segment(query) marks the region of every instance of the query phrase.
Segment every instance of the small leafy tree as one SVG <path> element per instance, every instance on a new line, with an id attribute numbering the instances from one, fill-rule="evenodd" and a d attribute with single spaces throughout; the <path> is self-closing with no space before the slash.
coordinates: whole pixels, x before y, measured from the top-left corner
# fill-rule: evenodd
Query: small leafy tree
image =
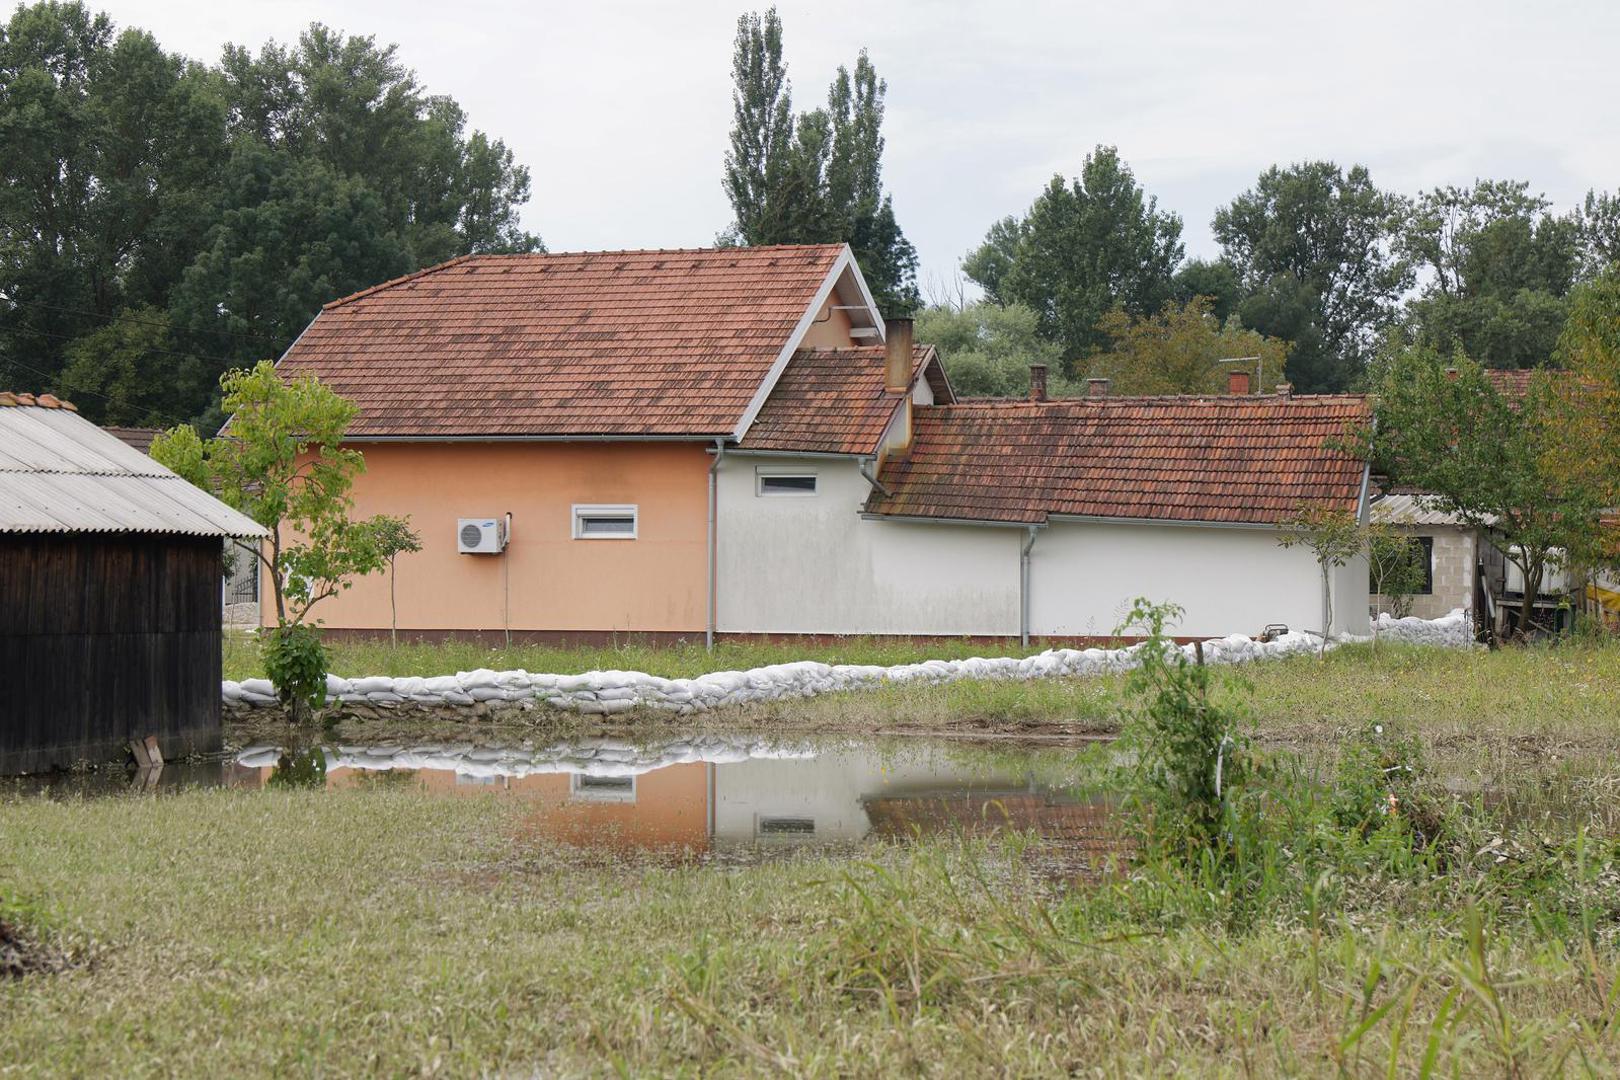
<path id="1" fill-rule="evenodd" d="M 1138 664 L 1126 681 L 1126 691 L 1139 702 L 1129 715 L 1123 739 L 1134 753 L 1138 782 L 1132 786 L 1131 801 L 1144 816 L 1145 834 L 1158 846 L 1191 862 L 1211 852 L 1220 862 L 1228 850 L 1236 794 L 1264 769 L 1240 727 L 1243 713 L 1235 703 L 1213 692 L 1221 688 L 1215 670 L 1188 656 L 1166 633 L 1166 627 L 1179 620 L 1184 610 L 1173 604 L 1155 604 L 1139 597 L 1117 633 L 1146 635 L 1136 652 Z"/>
<path id="2" fill-rule="evenodd" d="M 1245 369 L 1283 380 L 1289 344 L 1242 327 L 1235 318 L 1223 323 L 1212 314 L 1213 300 L 1197 295 L 1184 304 L 1170 302 L 1152 316 L 1138 318 L 1117 307 L 1103 316 L 1097 327 L 1111 342 L 1088 362 L 1090 376 L 1111 378 L 1115 391 L 1124 394 L 1212 394 L 1225 392 L 1230 367 L 1218 361 L 1242 357 L 1259 357 Z M 1263 390 L 1257 376 L 1255 390 Z"/>
<path id="3" fill-rule="evenodd" d="M 1604 494 L 1600 476 L 1593 470 L 1561 467 L 1581 429 L 1570 426 L 1566 393 L 1570 383 L 1547 372 L 1536 373 L 1522 394 L 1502 389 L 1479 365 L 1460 357 L 1446 363 L 1437 353 L 1420 348 L 1399 348 L 1381 358 L 1377 375 L 1376 434 L 1364 434 L 1378 467 L 1394 481 L 1426 492 L 1424 502 L 1455 517 L 1462 525 L 1490 532 L 1505 556 L 1523 574 L 1524 594 L 1519 616 L 1521 633 L 1531 628 L 1536 598 L 1547 572 L 1594 549 Z"/>
<path id="4" fill-rule="evenodd" d="M 1277 541 L 1284 549 L 1302 545 L 1311 551 L 1319 565 L 1323 587 L 1324 621 L 1320 656 L 1324 656 L 1331 635 L 1332 619 L 1332 592 L 1330 578 L 1332 570 L 1346 565 L 1364 551 L 1366 540 L 1363 527 L 1353 511 L 1319 506 L 1301 507 L 1284 522 Z"/>
<path id="5" fill-rule="evenodd" d="M 408 518 L 396 518 L 380 515 L 372 520 L 380 551 L 387 563 L 389 578 L 389 593 L 391 613 L 391 647 L 397 647 L 397 606 L 395 588 L 397 555 L 420 552 L 422 548 L 420 535 L 410 528 Z"/>
<path id="6" fill-rule="evenodd" d="M 1412 598 L 1423 586 L 1425 575 L 1422 560 L 1422 546 L 1413 538 L 1406 535 L 1386 522 L 1375 521 L 1367 526 L 1365 531 L 1371 591 L 1379 601 L 1381 610 L 1386 604 L 1391 614 L 1398 618 L 1409 616 L 1412 606 Z M 1375 623 L 1374 630 L 1376 641 L 1377 631 Z"/>
<path id="7" fill-rule="evenodd" d="M 310 375 L 283 382 L 270 360 L 251 369 L 228 372 L 220 381 L 229 425 L 220 436 L 203 440 L 192 426 L 182 425 L 158 436 L 150 451 L 153 458 L 267 528 L 271 534 L 264 546 L 250 547 L 265 567 L 272 591 L 277 626 L 264 638 L 267 670 L 293 720 L 302 721 L 324 700 L 325 652 L 307 617 L 315 604 L 351 586 L 352 578 L 380 570 L 385 562 L 377 520 L 351 521 L 353 478 L 365 468 L 362 455 L 341 445 L 357 408 Z"/>

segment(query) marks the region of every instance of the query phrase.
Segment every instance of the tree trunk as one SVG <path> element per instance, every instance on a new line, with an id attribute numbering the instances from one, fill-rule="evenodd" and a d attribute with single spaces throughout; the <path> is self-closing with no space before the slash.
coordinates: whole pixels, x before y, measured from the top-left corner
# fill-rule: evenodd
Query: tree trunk
<path id="1" fill-rule="evenodd" d="M 1534 615 L 1535 606 L 1544 572 L 1544 565 L 1539 561 L 1533 561 L 1524 568 L 1523 595 L 1521 602 L 1519 625 L 1519 636 L 1521 640 L 1528 640 Z"/>
<path id="2" fill-rule="evenodd" d="M 397 649 L 397 605 L 395 597 L 395 574 L 393 557 L 389 559 L 389 572 L 391 619 L 391 648 Z"/>

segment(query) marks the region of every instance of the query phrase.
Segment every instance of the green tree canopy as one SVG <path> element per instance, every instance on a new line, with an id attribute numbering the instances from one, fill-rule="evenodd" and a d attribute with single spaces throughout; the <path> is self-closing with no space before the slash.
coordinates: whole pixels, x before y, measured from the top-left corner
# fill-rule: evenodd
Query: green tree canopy
<path id="1" fill-rule="evenodd" d="M 1299 389 L 1309 392 L 1342 391 L 1354 384 L 1374 351 L 1381 329 L 1389 323 L 1410 276 L 1392 248 L 1400 218 L 1401 200 L 1378 189 L 1362 165 L 1345 170 L 1332 162 L 1318 161 L 1267 169 L 1250 189 L 1216 212 L 1212 228 L 1227 261 L 1236 271 L 1244 297 L 1237 309 L 1245 326 L 1292 343 L 1291 374 Z"/>
<path id="2" fill-rule="evenodd" d="M 1022 397 L 1028 392 L 1030 364 L 1045 364 L 1055 369 L 1061 355 L 1060 347 L 1040 335 L 1036 313 L 1018 304 L 1003 306 L 984 301 L 959 307 L 933 305 L 918 312 L 914 334 L 917 342 L 936 346 L 955 392 L 964 397 Z M 1049 387 L 1054 396 L 1061 395 L 1062 385 L 1055 382 Z"/>
<path id="3" fill-rule="evenodd" d="M 1068 372 L 1077 371 L 1083 358 L 1108 340 L 1097 324 L 1104 314 L 1116 306 L 1138 317 L 1156 312 L 1173 293 L 1172 276 L 1184 253 L 1179 216 L 1160 212 L 1113 147 L 1099 146 L 1084 162 L 1080 176 L 1071 181 L 1055 176 L 1022 219 L 1009 218 L 992 225 L 984 243 L 964 259 L 963 270 L 995 302 L 1023 304 L 1036 312 L 1043 335 L 1063 346 Z"/>
<path id="4" fill-rule="evenodd" d="M 849 243 L 883 313 L 904 314 L 919 306 L 916 251 L 897 224 L 890 195 L 882 187 L 884 97 L 888 89 L 863 49 L 852 70 L 840 65 L 830 87 L 827 106 L 794 117 L 790 85 L 782 55 L 782 25 L 774 7 L 763 14 L 749 13 L 739 18 L 733 58 L 733 122 L 723 181 L 735 218 L 721 241 L 753 245 L 796 243 Z"/>
<path id="5" fill-rule="evenodd" d="M 125 421 L 217 417 L 218 376 L 227 369 L 282 352 L 326 300 L 397 274 L 468 252 L 535 249 L 540 243 L 518 225 L 517 213 L 529 196 L 529 175 L 504 144 L 473 130 L 452 98 L 427 94 L 390 46 L 313 25 L 294 46 L 227 47 L 217 68 L 165 52 L 146 32 L 115 27 L 77 2 L 48 1 L 18 8 L 0 31 L 0 298 L 0 385 L 76 391 L 90 419 Z M 128 387 L 147 378 L 161 383 L 160 408 L 134 400 Z"/>
<path id="6" fill-rule="evenodd" d="M 1424 193 L 1411 203 L 1398 245 L 1424 279 L 1423 292 L 1409 304 L 1405 317 L 1412 339 L 1443 353 L 1459 350 L 1488 367 L 1521 368 L 1550 363 L 1567 315 L 1567 297 L 1581 266 L 1581 222 L 1577 215 L 1556 215 L 1543 195 L 1531 195 L 1525 182 L 1481 181 L 1470 188 L 1446 187 Z"/>
<path id="7" fill-rule="evenodd" d="M 1465 524 L 1493 532 L 1507 558 L 1521 570 L 1526 587 L 1519 625 L 1529 628 L 1535 596 L 1548 569 L 1596 549 L 1597 522 L 1604 495 L 1587 474 L 1559 467 L 1570 432 L 1560 387 L 1567 382 L 1539 372 L 1522 398 L 1501 392 L 1478 363 L 1460 358 L 1451 360 L 1420 346 L 1393 349 L 1381 359 L 1375 372 L 1375 427 L 1367 434 L 1376 465 L 1396 483 L 1425 492 L 1427 501 Z"/>
<path id="8" fill-rule="evenodd" d="M 1109 378 L 1115 391 L 1128 394 L 1224 394 L 1229 372 L 1235 368 L 1268 379 L 1283 379 L 1288 352 L 1288 343 L 1242 327 L 1234 317 L 1223 324 L 1213 313 L 1211 299 L 1199 295 L 1183 304 L 1168 302 L 1156 315 L 1138 318 L 1117 307 L 1098 322 L 1111 343 L 1089 361 L 1089 376 Z M 1236 365 L 1222 364 L 1217 361 L 1252 357 L 1260 359 Z"/>

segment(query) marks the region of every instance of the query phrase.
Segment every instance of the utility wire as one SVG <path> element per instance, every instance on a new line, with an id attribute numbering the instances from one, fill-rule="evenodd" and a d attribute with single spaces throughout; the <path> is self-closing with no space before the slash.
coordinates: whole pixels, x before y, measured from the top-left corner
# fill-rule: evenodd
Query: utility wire
<path id="1" fill-rule="evenodd" d="M 60 378 L 60 374 L 53 376 L 41 369 L 9 356 L 4 362 L 29 371 L 35 375 L 54 383 Z M 102 392 L 85 388 L 73 390 L 68 400 L 82 396 L 91 396 L 102 400 L 110 404 L 117 404 L 116 399 Z M 171 414 L 158 414 L 159 418 L 168 422 L 167 427 L 190 422 L 183 418 L 177 418 Z"/>
<path id="2" fill-rule="evenodd" d="M 139 351 L 146 354 L 160 354 L 182 358 L 202 360 L 236 366 L 244 365 L 248 362 L 238 358 L 232 358 L 152 347 L 146 347 Z M 27 333 L 70 342 L 80 340 L 81 335 L 72 335 L 55 333 L 48 331 L 29 329 Z"/>
<path id="3" fill-rule="evenodd" d="M 127 309 L 120 314 L 110 315 L 92 310 L 48 303 L 43 301 L 23 300 L 0 296 L 0 301 L 20 306 L 30 306 L 67 313 L 77 314 L 106 320 L 108 324 L 119 321 L 125 321 L 174 330 L 172 324 L 160 320 L 143 318 L 129 314 Z M 207 332 L 248 341 L 256 341 L 284 349 L 283 340 L 262 335 L 220 330 Z"/>

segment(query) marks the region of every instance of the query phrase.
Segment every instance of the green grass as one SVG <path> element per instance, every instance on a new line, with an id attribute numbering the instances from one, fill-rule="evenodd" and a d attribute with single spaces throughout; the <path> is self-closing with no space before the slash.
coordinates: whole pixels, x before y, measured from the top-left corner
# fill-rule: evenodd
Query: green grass
<path id="1" fill-rule="evenodd" d="M 1257 859 L 1250 877 L 1224 885 L 1164 863 L 1070 888 L 1045 876 L 1028 840 L 930 840 L 913 849 L 878 847 L 857 864 L 812 857 L 731 870 L 577 852 L 533 838 L 518 805 L 489 798 L 436 798 L 394 785 L 334 791 L 199 791 L 175 796 L 0 803 L 0 872 L 48 912 L 52 935 L 88 961 L 69 971 L 0 983 L 0 1067 L 10 1075 L 864 1075 L 1281 1074 L 1418 1075 L 1431 1057 L 1434 1075 L 1607 1074 L 1620 1067 L 1620 993 L 1613 841 L 1572 841 L 1567 831 L 1513 861 L 1417 856 L 1400 836 L 1291 838 L 1288 856 Z M 1489 830 L 1461 834 L 1451 848 L 1462 853 Z"/>
<path id="2" fill-rule="evenodd" d="M 335 640 L 328 643 L 332 672 L 347 677 L 370 675 L 439 675 L 483 668 L 572 674 L 591 670 L 634 670 L 669 678 L 692 677 L 713 671 L 738 670 L 812 658 L 830 664 L 895 665 L 934 658 L 953 659 L 981 656 L 1028 655 L 1042 651 L 1041 647 L 1021 649 L 1015 644 L 990 644 L 962 639 L 912 639 L 861 637 L 809 640 L 721 640 L 711 653 L 705 649 L 702 636 L 675 644 L 655 644 L 628 634 L 622 643 L 596 646 L 516 645 L 508 649 L 461 641 L 403 641 L 396 649 L 384 641 Z M 256 640 L 249 634 L 233 630 L 225 635 L 223 678 L 238 680 L 265 675 Z"/>

